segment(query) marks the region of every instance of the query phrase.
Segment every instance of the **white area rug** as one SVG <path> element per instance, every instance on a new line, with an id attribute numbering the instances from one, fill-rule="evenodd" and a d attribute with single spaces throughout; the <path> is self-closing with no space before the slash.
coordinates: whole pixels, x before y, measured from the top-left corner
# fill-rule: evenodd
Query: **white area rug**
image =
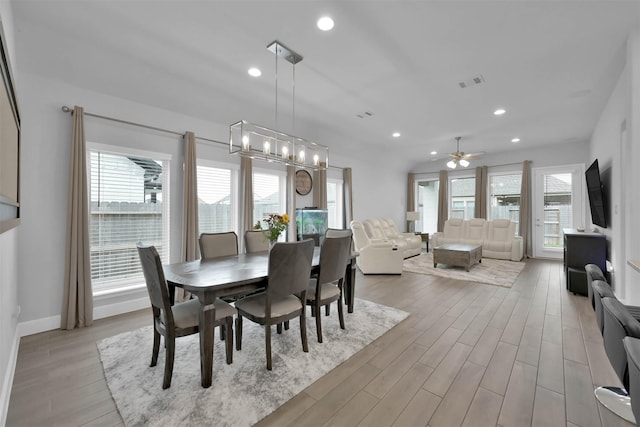
<path id="1" fill-rule="evenodd" d="M 234 351 L 232 365 L 226 365 L 224 346 L 217 327 L 214 353 L 213 384 L 208 390 L 200 387 L 200 363 L 198 334 L 176 339 L 176 355 L 171 387 L 165 391 L 161 389 L 165 359 L 162 346 L 156 368 L 149 368 L 152 349 L 152 330 L 150 326 L 102 340 L 97 343 L 108 385 L 126 426 L 150 425 L 161 426 L 193 425 L 252 426 L 284 403 L 407 317 L 409 313 L 356 298 L 354 313 L 345 313 L 345 331 L 339 328 L 336 305 L 332 304 L 330 317 L 323 316 L 323 344 L 318 343 L 315 331 L 315 319 L 307 316 L 309 353 L 302 352 L 298 320 L 292 320 L 290 329 L 279 336 L 272 327 L 273 371 L 267 371 L 264 344 L 264 328 L 245 319 L 243 323 L 243 339 L 241 352 Z"/>
<path id="2" fill-rule="evenodd" d="M 438 264 L 437 268 L 433 268 L 433 255 L 431 252 L 410 258 L 405 260 L 403 266 L 404 271 L 422 274 L 427 274 L 460 280 L 484 283 L 494 285 L 505 287 L 511 287 L 524 267 L 526 263 L 486 258 L 482 258 L 482 262 L 471 267 L 469 272 L 460 267 L 454 267 L 443 264 Z"/>

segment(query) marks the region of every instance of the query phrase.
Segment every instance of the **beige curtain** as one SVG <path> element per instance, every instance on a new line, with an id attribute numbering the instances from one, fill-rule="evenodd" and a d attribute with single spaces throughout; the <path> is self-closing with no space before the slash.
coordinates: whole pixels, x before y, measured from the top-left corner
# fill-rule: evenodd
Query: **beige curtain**
<path id="1" fill-rule="evenodd" d="M 444 224 L 448 217 L 448 175 L 446 170 L 441 170 L 439 174 L 439 186 L 438 209 L 438 216 L 437 231 L 442 232 L 444 228 Z"/>
<path id="2" fill-rule="evenodd" d="M 90 266 L 89 227 L 88 210 L 89 202 L 88 198 L 86 164 L 86 152 L 83 113 L 83 108 L 75 105 L 72 118 L 73 126 L 71 146 L 71 155 L 68 194 L 67 232 L 65 254 L 65 268 L 63 305 L 61 316 L 61 329 L 72 329 L 91 325 L 93 320 L 93 301 Z"/>
<path id="3" fill-rule="evenodd" d="M 407 189 L 407 205 L 406 212 L 413 212 L 416 210 L 415 197 L 415 174 L 409 172 L 408 176 Z M 411 223 L 414 221 L 407 221 L 406 229 L 409 230 L 411 229 Z"/>
<path id="4" fill-rule="evenodd" d="M 196 140 L 193 132 L 186 132 L 183 137 L 184 141 L 184 155 L 183 178 L 184 183 L 183 200 L 183 231 L 181 255 L 182 261 L 192 261 L 200 258 L 198 241 L 199 233 L 198 210 L 197 171 Z M 175 295 L 175 302 L 181 302 L 190 298 L 190 294 L 181 288 L 176 288 Z"/>
<path id="5" fill-rule="evenodd" d="M 254 202 L 253 198 L 252 163 L 252 158 L 241 157 L 240 183 L 241 217 L 241 221 L 239 233 L 240 236 L 244 236 L 244 231 L 253 229 L 253 206 Z M 240 250 L 244 249 L 244 238 L 240 238 L 239 241 Z"/>
<path id="6" fill-rule="evenodd" d="M 531 258 L 533 253 L 532 246 L 532 219 L 531 196 L 531 162 L 527 160 L 523 162 L 520 196 L 519 227 L 519 234 L 523 237 L 524 255 L 527 258 Z"/>
<path id="7" fill-rule="evenodd" d="M 295 166 L 289 165 L 287 167 L 286 190 L 286 198 L 287 204 L 286 211 L 290 217 L 290 221 L 287 230 L 287 241 L 292 242 L 297 240 L 296 219 L 296 193 L 295 189 L 296 185 L 296 171 Z"/>
<path id="8" fill-rule="evenodd" d="M 327 209 L 327 173 L 326 169 L 322 169 L 314 171 L 313 196 L 313 206 L 314 206 L 320 209 Z"/>
<path id="9" fill-rule="evenodd" d="M 352 168 L 343 168 L 343 210 L 344 208 L 343 216 L 345 223 L 345 228 L 350 228 L 350 223 L 353 219 L 353 213 L 352 174 Z"/>
<path id="10" fill-rule="evenodd" d="M 487 166 L 477 166 L 476 169 L 475 194 L 475 203 L 474 218 L 487 218 L 487 188 L 488 170 Z"/>

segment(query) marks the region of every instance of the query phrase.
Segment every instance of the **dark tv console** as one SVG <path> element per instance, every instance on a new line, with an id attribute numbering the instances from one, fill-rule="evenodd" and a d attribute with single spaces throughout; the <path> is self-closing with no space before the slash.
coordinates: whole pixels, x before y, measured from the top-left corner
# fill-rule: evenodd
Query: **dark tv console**
<path id="1" fill-rule="evenodd" d="M 589 232 L 579 232 L 575 229 L 563 229 L 564 237 L 564 269 L 567 289 L 575 294 L 588 295 L 586 273 L 584 268 L 586 264 L 596 264 L 606 276 L 606 259 L 607 243 L 605 234 Z"/>

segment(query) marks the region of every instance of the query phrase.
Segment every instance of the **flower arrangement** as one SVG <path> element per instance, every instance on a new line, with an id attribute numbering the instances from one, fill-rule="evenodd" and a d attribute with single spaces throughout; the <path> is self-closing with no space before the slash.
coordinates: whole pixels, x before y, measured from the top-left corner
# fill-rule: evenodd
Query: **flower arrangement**
<path id="1" fill-rule="evenodd" d="M 282 215 L 275 214 L 271 214 L 265 219 L 262 221 L 267 225 L 266 233 L 269 240 L 272 244 L 276 242 L 281 234 L 287 227 L 291 218 L 286 213 Z M 254 227 L 257 229 L 263 229 L 263 228 L 259 220 Z"/>

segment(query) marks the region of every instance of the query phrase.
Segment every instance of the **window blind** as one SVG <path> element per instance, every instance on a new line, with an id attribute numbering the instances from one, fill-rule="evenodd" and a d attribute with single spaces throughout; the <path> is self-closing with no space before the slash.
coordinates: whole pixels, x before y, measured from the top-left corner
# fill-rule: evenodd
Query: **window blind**
<path id="1" fill-rule="evenodd" d="M 228 169 L 198 165 L 197 170 L 199 209 L 198 213 L 199 217 L 199 233 L 206 233 L 224 232 L 236 229 L 233 213 L 237 204 L 235 195 L 232 189 L 232 170 Z"/>
<path id="2" fill-rule="evenodd" d="M 253 223 L 260 222 L 263 227 L 266 225 L 261 221 L 270 214 L 283 214 L 285 208 L 282 199 L 282 194 L 283 180 L 281 176 L 275 174 L 261 173 L 253 172 L 254 206 Z"/>
<path id="3" fill-rule="evenodd" d="M 90 150 L 89 172 L 90 202 L 90 243 L 91 273 L 94 293 L 143 283 L 144 279 L 136 247 L 136 242 L 155 245 L 164 263 L 168 261 L 168 217 L 165 213 L 164 205 L 167 201 L 168 186 L 165 181 L 168 161 L 155 160 L 150 158 L 109 153 L 98 150 Z"/>

